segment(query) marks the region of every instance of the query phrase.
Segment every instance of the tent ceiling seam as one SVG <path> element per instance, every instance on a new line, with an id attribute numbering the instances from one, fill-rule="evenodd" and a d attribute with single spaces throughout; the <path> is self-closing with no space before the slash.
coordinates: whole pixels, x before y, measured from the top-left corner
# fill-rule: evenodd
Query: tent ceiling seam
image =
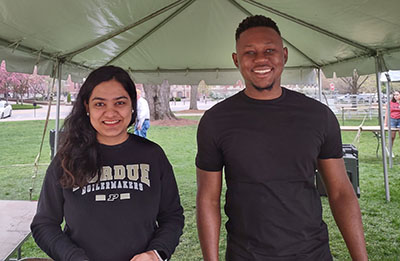
<path id="1" fill-rule="evenodd" d="M 361 49 L 365 51 L 374 55 L 375 50 L 368 47 L 360 44 L 349 39 L 329 31 L 322 28 L 309 23 L 297 18 L 277 10 L 253 0 L 241 0 L 248 3 L 252 5 L 270 12 L 281 17 L 308 28 L 312 30 L 328 36 L 337 40 L 343 42 L 359 49 Z"/>
<path id="2" fill-rule="evenodd" d="M 62 57 L 64 57 L 70 60 L 76 55 L 94 47 L 127 31 L 138 26 L 143 23 L 148 21 L 158 16 L 175 7 L 188 0 L 179 0 L 158 10 L 133 23 L 129 25 L 119 29 L 104 36 L 99 38 L 93 42 L 87 44 L 83 47 L 62 55 Z"/>
<path id="3" fill-rule="evenodd" d="M 310 57 L 303 52 L 290 42 L 286 39 L 282 37 L 282 38 L 288 45 L 299 53 L 308 60 L 312 63 L 317 67 L 320 68 L 321 66 L 321 64 L 320 64 L 315 61 Z"/>
<path id="4" fill-rule="evenodd" d="M 29 55 L 35 55 L 38 53 L 40 54 L 40 58 L 43 58 L 56 63 L 58 58 L 59 58 L 59 53 L 53 53 L 45 52 L 44 53 L 43 48 L 39 50 L 19 44 L 17 48 L 17 50 Z M 94 68 L 87 66 L 84 65 L 80 63 L 72 61 L 65 61 L 66 66 L 67 65 L 76 66 L 86 70 L 93 70 Z M 5 48 L 9 48 L 9 45 L 13 43 L 13 42 L 7 40 L 2 38 L 0 38 L 0 45 L 7 47 Z M 40 61 L 40 59 L 36 59 L 36 63 Z M 15 48 L 14 51 L 16 50 Z"/>
<path id="5" fill-rule="evenodd" d="M 254 15 L 251 12 L 246 9 L 236 1 L 234 0 L 227 0 L 237 8 L 248 16 Z"/>
<path id="6" fill-rule="evenodd" d="M 325 63 L 321 64 L 322 69 L 323 67 L 335 65 L 340 63 L 347 62 L 353 60 L 354 60 L 365 57 L 375 57 L 377 53 L 376 52 L 372 54 L 371 53 L 365 54 L 363 54 L 346 58 L 342 59 L 337 59 L 337 60 L 333 62 Z"/>
<path id="7" fill-rule="evenodd" d="M 393 52 L 398 51 L 400 50 L 400 46 L 396 46 L 394 47 L 386 48 L 381 50 L 381 52 L 389 53 Z"/>
<path id="8" fill-rule="evenodd" d="M 131 72 L 140 73 L 163 73 L 180 72 L 185 74 L 186 75 L 191 72 L 239 72 L 237 68 L 212 68 L 214 69 L 206 68 L 202 68 L 192 69 L 188 68 L 182 69 L 174 69 L 162 68 L 152 69 L 136 70 L 130 67 L 128 68 Z M 318 69 L 318 67 L 312 66 L 285 66 L 284 68 L 289 70 L 296 69 Z"/>
<path id="9" fill-rule="evenodd" d="M 170 15 L 169 16 L 154 27 L 131 45 L 116 56 L 114 57 L 108 62 L 104 65 L 108 65 L 112 63 L 134 47 L 155 32 L 160 28 L 166 24 L 189 6 L 194 2 L 197 0 L 188 0 L 184 5 Z"/>

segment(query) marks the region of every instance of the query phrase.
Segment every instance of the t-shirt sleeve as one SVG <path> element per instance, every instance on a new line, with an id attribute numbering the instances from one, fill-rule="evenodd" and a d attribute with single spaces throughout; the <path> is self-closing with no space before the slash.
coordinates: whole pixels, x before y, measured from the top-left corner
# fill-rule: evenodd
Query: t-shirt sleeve
<path id="1" fill-rule="evenodd" d="M 341 137 L 340 126 L 336 117 L 332 111 L 326 106 L 326 116 L 324 120 L 325 122 L 324 127 L 325 125 L 324 137 L 323 144 L 322 144 L 318 158 L 320 159 L 339 158 L 343 157 L 342 142 Z"/>
<path id="2" fill-rule="evenodd" d="M 222 170 L 223 164 L 223 158 L 222 153 L 218 146 L 217 139 L 218 134 L 216 130 L 215 125 L 212 121 L 208 112 L 206 112 L 201 119 L 198 127 L 197 134 L 197 145 L 196 166 L 200 169 L 207 171 L 218 171 Z"/>

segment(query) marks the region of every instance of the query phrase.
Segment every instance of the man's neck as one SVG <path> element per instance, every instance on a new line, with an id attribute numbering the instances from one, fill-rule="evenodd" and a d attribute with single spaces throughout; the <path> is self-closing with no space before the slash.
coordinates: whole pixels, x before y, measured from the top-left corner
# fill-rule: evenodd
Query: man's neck
<path id="1" fill-rule="evenodd" d="M 261 91 L 256 89 L 252 87 L 248 87 L 246 86 L 244 93 L 249 97 L 253 99 L 262 100 L 272 100 L 278 98 L 282 95 L 282 87 L 280 86 L 275 87 L 275 86 L 271 89 L 266 89 Z"/>

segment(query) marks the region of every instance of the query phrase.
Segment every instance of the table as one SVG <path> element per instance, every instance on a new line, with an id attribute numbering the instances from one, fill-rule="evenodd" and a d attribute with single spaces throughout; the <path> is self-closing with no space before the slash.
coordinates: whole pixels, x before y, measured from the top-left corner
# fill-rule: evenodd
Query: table
<path id="1" fill-rule="evenodd" d="M 20 260 L 20 249 L 25 240 L 29 237 L 31 233 L 30 228 L 30 224 L 36 211 L 37 201 L 4 200 L 0 200 L 0 260 L 8 260 L 13 253 L 17 250 L 19 255 L 18 257 Z"/>
<path id="2" fill-rule="evenodd" d="M 351 113 L 351 112 L 360 113 L 364 113 L 369 116 L 369 119 L 371 119 L 373 115 L 374 114 L 378 114 L 378 109 L 379 109 L 378 105 L 368 104 L 355 104 L 357 105 L 349 104 L 337 104 L 335 108 L 340 109 L 342 116 L 342 124 L 344 124 L 345 116 L 345 112 L 347 111 Z M 387 106 L 384 106 L 384 111 L 386 107 Z"/>
<path id="3" fill-rule="evenodd" d="M 381 132 L 381 130 L 380 126 L 340 126 L 341 131 L 356 131 L 358 132 L 358 136 L 361 132 L 366 131 L 368 131 L 373 133 L 377 140 L 377 145 L 376 154 L 378 158 L 378 153 L 381 135 L 380 130 Z M 396 128 L 391 128 L 391 131 L 399 131 L 400 129 Z M 388 131 L 388 127 L 384 127 L 384 131 Z"/>
<path id="4" fill-rule="evenodd" d="M 381 131 L 380 126 L 340 126 L 341 130 L 344 131 L 359 131 L 357 130 L 366 131 L 379 132 Z M 392 131 L 400 130 L 398 128 L 391 128 Z M 388 127 L 384 127 L 385 131 L 388 131 Z"/>

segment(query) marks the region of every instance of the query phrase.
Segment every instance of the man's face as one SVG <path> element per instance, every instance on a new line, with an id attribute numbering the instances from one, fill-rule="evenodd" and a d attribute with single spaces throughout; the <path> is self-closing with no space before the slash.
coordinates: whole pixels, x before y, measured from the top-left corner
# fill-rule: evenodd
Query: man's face
<path id="1" fill-rule="evenodd" d="M 287 49 L 283 47 L 282 39 L 274 29 L 267 27 L 253 27 L 241 33 L 239 38 L 236 43 L 236 53 L 232 54 L 233 61 L 245 80 L 246 88 L 252 88 L 259 91 L 270 90 L 275 87 L 280 87 L 280 78 L 288 56 Z"/>

